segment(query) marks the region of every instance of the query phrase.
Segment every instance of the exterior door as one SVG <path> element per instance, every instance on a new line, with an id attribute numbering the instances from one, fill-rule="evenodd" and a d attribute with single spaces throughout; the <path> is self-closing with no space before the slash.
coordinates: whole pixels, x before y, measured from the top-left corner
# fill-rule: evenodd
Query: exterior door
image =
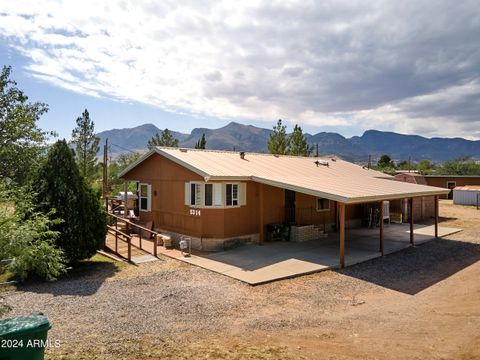
<path id="1" fill-rule="evenodd" d="M 450 193 L 448 195 L 448 199 L 453 199 L 453 190 L 456 186 L 456 181 L 447 181 L 447 188 L 450 189 Z"/>
<path id="2" fill-rule="evenodd" d="M 295 224 L 296 220 L 295 215 L 295 191 L 285 190 L 285 223 L 290 224 Z"/>

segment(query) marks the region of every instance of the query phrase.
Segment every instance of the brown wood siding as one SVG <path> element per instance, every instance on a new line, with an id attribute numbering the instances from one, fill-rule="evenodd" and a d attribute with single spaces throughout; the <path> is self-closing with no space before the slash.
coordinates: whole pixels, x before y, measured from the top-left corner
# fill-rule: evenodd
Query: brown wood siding
<path id="1" fill-rule="evenodd" d="M 195 173 L 158 154 L 154 154 L 149 158 L 126 174 L 125 179 L 132 181 L 137 181 L 152 185 L 152 201 L 151 212 L 140 212 L 140 221 L 154 221 L 154 227 L 170 231 L 197 237 L 221 239 L 244 235 L 260 233 L 260 210 L 263 214 L 263 226 L 273 223 L 283 223 L 285 219 L 285 198 L 284 189 L 263 185 L 263 210 L 259 207 L 260 189 L 260 184 L 250 181 L 246 182 L 247 196 L 246 205 L 233 208 L 196 208 L 185 205 L 185 183 L 192 181 L 205 181 L 202 177 Z M 335 223 L 335 213 L 336 202 L 331 201 L 329 211 L 321 212 L 316 212 L 316 197 L 296 192 L 296 215 L 298 224 L 330 224 Z M 362 218 L 362 205 L 348 205 L 346 209 L 346 220 Z M 200 216 L 190 214 L 190 209 L 196 209 L 200 211 Z"/>
<path id="2" fill-rule="evenodd" d="M 448 188 L 447 186 L 447 182 L 456 181 L 456 186 L 475 185 L 480 185 L 480 177 L 458 177 L 454 176 L 430 177 L 426 176 L 425 179 L 428 185 L 438 187 L 444 188 Z M 448 195 L 440 195 L 439 198 L 446 199 Z"/>
<path id="3" fill-rule="evenodd" d="M 201 181 L 204 179 L 197 174 L 157 154 L 153 155 L 140 164 L 125 175 L 126 179 L 134 181 L 144 182 L 152 185 L 152 201 L 151 212 L 140 212 L 140 221 L 147 221 L 152 220 L 154 223 L 154 227 L 198 237 L 202 235 L 202 220 L 201 216 L 190 215 L 190 208 L 185 205 L 185 182 L 194 181 Z M 213 231 L 217 233 L 222 231 Z"/>

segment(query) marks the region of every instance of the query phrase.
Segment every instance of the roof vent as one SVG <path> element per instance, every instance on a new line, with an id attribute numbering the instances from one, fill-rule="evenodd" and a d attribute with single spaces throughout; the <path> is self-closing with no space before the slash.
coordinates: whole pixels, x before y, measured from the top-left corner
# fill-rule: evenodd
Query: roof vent
<path id="1" fill-rule="evenodd" d="M 241 159 L 245 159 L 245 152 L 240 152 L 240 157 Z"/>
<path id="2" fill-rule="evenodd" d="M 317 167 L 321 165 L 322 166 L 327 166 L 328 168 L 329 164 L 327 161 L 323 160 L 317 160 L 313 163 L 315 163 Z"/>
<path id="3" fill-rule="evenodd" d="M 182 152 L 186 152 L 189 151 L 185 148 L 180 148 L 179 150 Z"/>

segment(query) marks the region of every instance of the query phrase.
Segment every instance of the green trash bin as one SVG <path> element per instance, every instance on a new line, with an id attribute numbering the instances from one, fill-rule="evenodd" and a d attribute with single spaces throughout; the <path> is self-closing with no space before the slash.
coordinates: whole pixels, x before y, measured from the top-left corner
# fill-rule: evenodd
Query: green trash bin
<path id="1" fill-rule="evenodd" d="M 41 313 L 34 313 L 30 315 L 11 318 L 0 321 L 0 360 L 40 360 L 44 359 L 45 348 L 47 345 L 47 336 L 48 330 L 52 327 L 47 318 Z"/>

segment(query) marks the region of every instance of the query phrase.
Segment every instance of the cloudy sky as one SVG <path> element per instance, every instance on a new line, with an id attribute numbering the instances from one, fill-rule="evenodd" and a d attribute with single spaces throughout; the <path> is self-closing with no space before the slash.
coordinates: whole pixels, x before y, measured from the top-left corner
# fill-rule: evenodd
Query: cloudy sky
<path id="1" fill-rule="evenodd" d="M 51 110 L 42 121 L 43 127 L 57 130 L 63 136 L 69 136 L 75 119 L 85 107 L 89 108 L 99 130 L 137 125 L 147 122 L 177 130 L 187 131 L 194 127 L 219 127 L 232 120 L 271 128 L 278 117 L 300 125 L 310 132 L 336 131 L 347 136 L 356 135 L 370 128 L 431 136 L 460 136 L 480 140 L 480 6 L 478 1 L 307 1 L 167 1 L 25 1 L 0 1 L 0 54 L 2 63 L 13 65 L 15 78 L 31 98 L 49 103 Z"/>

